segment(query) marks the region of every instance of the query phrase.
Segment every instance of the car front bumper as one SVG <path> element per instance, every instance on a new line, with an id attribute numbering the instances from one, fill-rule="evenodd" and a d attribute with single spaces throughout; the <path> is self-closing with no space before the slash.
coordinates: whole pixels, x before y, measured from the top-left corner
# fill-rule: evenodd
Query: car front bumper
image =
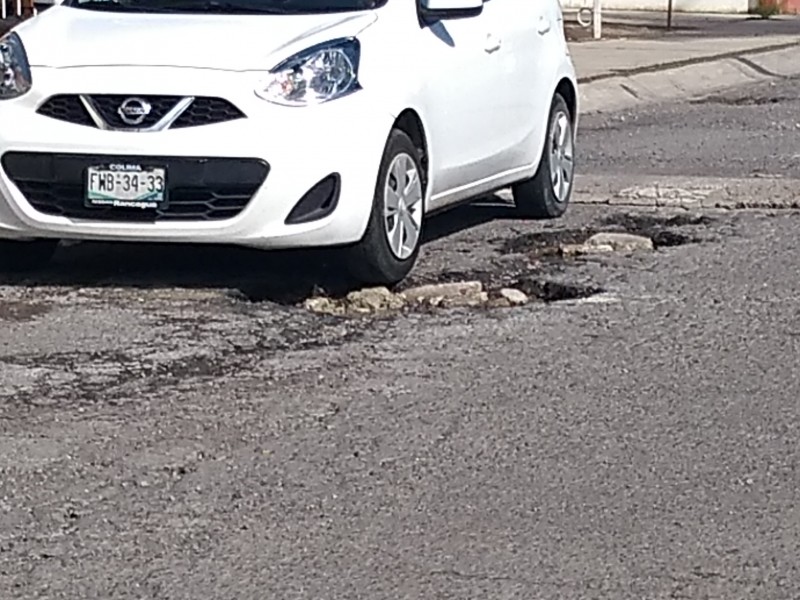
<path id="1" fill-rule="evenodd" d="M 165 67 L 89 67 L 62 69 L 36 68 L 33 72 L 34 88 L 21 98 L 0 103 L 0 237 L 21 239 L 40 238 L 233 244 L 261 248 L 289 248 L 340 245 L 358 241 L 366 229 L 381 155 L 394 118 L 363 90 L 321 105 L 300 108 L 277 106 L 258 98 L 253 91 L 259 83 L 259 74 Z M 152 132 L 109 131 L 59 120 L 35 112 L 44 101 L 57 94 L 94 94 L 208 96 L 225 98 L 241 110 L 247 117 L 216 124 Z M 152 218 L 143 213 L 129 217 L 112 209 L 82 209 L 84 167 L 112 159 L 166 166 L 168 185 L 217 186 L 211 195 L 220 202 L 208 204 L 204 213 L 200 197 L 184 217 Z M 338 202 L 332 213 L 312 221 L 287 225 L 286 218 L 305 193 L 331 174 L 339 180 Z"/>

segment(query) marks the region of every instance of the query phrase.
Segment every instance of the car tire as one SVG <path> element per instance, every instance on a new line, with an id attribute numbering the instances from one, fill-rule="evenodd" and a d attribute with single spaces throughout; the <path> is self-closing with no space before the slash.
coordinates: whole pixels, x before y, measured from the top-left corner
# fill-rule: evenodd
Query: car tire
<path id="1" fill-rule="evenodd" d="M 421 245 L 425 190 L 423 169 L 419 151 L 409 136 L 402 130 L 395 129 L 390 133 L 381 161 L 369 219 L 365 233 L 360 242 L 350 249 L 347 259 L 349 272 L 361 284 L 392 287 L 402 281 L 411 271 L 417 260 Z"/>
<path id="2" fill-rule="evenodd" d="M 513 197 L 517 213 L 522 217 L 538 219 L 552 219 L 560 217 L 566 212 L 571 196 L 574 183 L 574 137 L 573 120 L 568 106 L 565 100 L 560 94 L 556 93 L 551 105 L 545 142 L 540 161 L 535 176 L 512 186 Z"/>
<path id="3" fill-rule="evenodd" d="M 1 240 L 0 245 L 0 272 L 7 273 L 21 273 L 35 271 L 47 265 L 57 249 L 58 241 L 52 240 L 19 241 L 13 240 Z"/>

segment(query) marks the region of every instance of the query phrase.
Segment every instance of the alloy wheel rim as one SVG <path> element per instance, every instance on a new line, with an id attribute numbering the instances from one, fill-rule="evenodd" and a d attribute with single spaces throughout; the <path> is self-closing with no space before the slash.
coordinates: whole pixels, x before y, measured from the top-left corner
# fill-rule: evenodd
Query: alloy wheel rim
<path id="1" fill-rule="evenodd" d="M 409 154 L 399 153 L 392 161 L 389 167 L 384 190 L 384 226 L 390 250 L 397 259 L 404 260 L 410 257 L 415 251 L 419 242 L 422 222 L 422 207 L 423 193 L 418 169 L 414 160 Z"/>
<path id="2" fill-rule="evenodd" d="M 550 167 L 551 183 L 554 196 L 559 203 L 565 202 L 568 198 L 573 184 L 574 168 L 574 142 L 572 132 L 572 125 L 568 114 L 560 110 L 554 117 L 550 140 Z"/>

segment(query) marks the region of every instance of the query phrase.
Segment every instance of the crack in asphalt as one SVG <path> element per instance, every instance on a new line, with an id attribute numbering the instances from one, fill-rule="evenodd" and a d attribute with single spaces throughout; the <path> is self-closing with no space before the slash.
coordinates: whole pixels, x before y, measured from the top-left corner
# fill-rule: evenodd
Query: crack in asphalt
<path id="1" fill-rule="evenodd" d="M 148 357 L 147 346 L 126 351 L 19 353 L 0 357 L 0 364 L 31 369 L 37 380 L 29 389 L 15 390 L 5 396 L 0 413 L 15 406 L 66 404 L 77 406 L 104 404 L 117 405 L 122 398 L 130 401 L 154 394 L 180 382 L 209 380 L 236 375 L 263 361 L 277 357 L 286 352 L 299 352 L 348 344 L 370 335 L 377 335 L 381 328 L 379 324 L 369 330 L 348 320 L 334 317 L 306 315 L 297 311 L 281 324 L 274 324 L 268 339 L 259 339 L 262 328 L 257 320 L 248 331 L 248 335 L 255 338 L 251 343 L 241 343 L 224 337 L 211 349 L 202 346 L 182 349 L 190 355 L 159 360 Z M 202 317 L 188 319 L 184 317 L 181 322 L 195 326 L 184 332 L 197 337 L 202 335 L 196 327 L 205 323 Z M 303 324 L 295 323 L 299 314 Z M 135 391 L 129 388 L 135 384 Z"/>

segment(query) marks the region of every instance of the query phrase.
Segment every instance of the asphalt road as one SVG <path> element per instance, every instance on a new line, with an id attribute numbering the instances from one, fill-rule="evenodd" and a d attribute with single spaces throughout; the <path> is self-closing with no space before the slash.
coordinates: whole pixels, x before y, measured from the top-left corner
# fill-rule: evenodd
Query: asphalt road
<path id="1" fill-rule="evenodd" d="M 637 174 L 682 175 L 709 177 L 748 177 L 762 175 L 779 175 L 785 177 L 800 177 L 800 80 L 791 80 L 742 88 L 737 91 L 714 95 L 701 99 L 617 113 L 613 115 L 584 118 L 580 128 L 583 172 L 621 175 Z"/>
<path id="2" fill-rule="evenodd" d="M 64 248 L 52 269 L 33 279 L 3 282 L 0 299 L 0 598 L 167 600 L 364 599 L 791 599 L 800 597 L 798 474 L 800 299 L 797 286 L 800 219 L 794 211 L 722 211 L 680 216 L 618 207 L 575 205 L 565 220 L 551 224 L 516 222 L 497 204 L 464 208 L 434 221 L 416 280 L 558 281 L 577 291 L 603 288 L 590 298 L 506 309 L 436 310 L 384 317 L 340 318 L 310 314 L 296 305 L 312 283 L 288 278 L 320 257 L 272 257 L 231 251 L 85 245 Z M 799 154 L 797 85 L 789 83 L 773 91 L 787 99 L 768 105 L 706 103 L 649 110 L 620 118 L 585 118 L 581 144 L 584 173 L 650 173 L 724 175 L 763 172 L 792 176 L 798 163 L 776 158 Z M 644 232 L 669 230 L 676 244 L 633 256 L 605 255 L 589 260 L 536 259 L 544 246 L 614 226 Z"/>

